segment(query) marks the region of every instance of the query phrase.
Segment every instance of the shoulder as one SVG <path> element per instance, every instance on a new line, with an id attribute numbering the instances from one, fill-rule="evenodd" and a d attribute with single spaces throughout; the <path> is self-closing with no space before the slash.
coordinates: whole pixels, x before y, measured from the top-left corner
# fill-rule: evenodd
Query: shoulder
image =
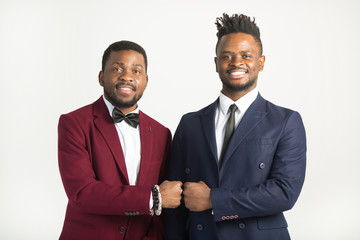
<path id="1" fill-rule="evenodd" d="M 264 103 L 266 107 L 266 111 L 270 117 L 284 118 L 288 118 L 291 115 L 298 115 L 300 114 L 296 111 L 289 108 L 283 106 L 277 105 L 265 99 L 259 94 L 258 99 Z"/>
<path id="2" fill-rule="evenodd" d="M 68 113 L 63 114 L 60 116 L 59 123 L 60 125 L 65 122 L 69 124 L 73 124 L 77 125 L 81 128 L 86 127 L 84 126 L 92 125 L 93 123 L 94 118 L 99 117 L 110 117 L 106 106 L 101 96 L 99 99 L 98 99 L 94 102 L 85 106 L 79 108 Z"/>
<path id="3" fill-rule="evenodd" d="M 101 97 L 92 103 L 65 114 L 61 115 L 60 120 L 63 118 L 68 118 L 75 119 L 78 121 L 83 122 L 92 121 L 94 116 L 104 116 L 109 115 L 108 109 L 107 108 L 104 102 L 102 97 Z"/>
<path id="4" fill-rule="evenodd" d="M 214 115 L 217 107 L 218 105 L 218 100 L 216 100 L 216 101 L 201 109 L 197 111 L 187 113 L 183 115 L 181 121 L 189 121 L 200 118 L 205 115 Z"/>
<path id="5" fill-rule="evenodd" d="M 93 104 L 88 104 L 90 105 L 87 105 L 72 111 L 61 115 L 60 117 L 60 121 L 67 119 L 70 119 L 74 120 L 78 122 L 83 122 L 93 118 L 90 118 L 93 112 Z"/>
<path id="6" fill-rule="evenodd" d="M 277 121 L 282 122 L 287 125 L 289 124 L 302 125 L 303 125 L 302 118 L 300 114 L 300 113 L 295 110 L 285 107 L 277 105 L 269 101 L 265 100 L 266 104 L 266 106 L 267 118 L 274 122 Z"/>
<path id="7" fill-rule="evenodd" d="M 85 115 L 92 114 L 93 110 L 93 104 L 89 104 L 85 106 L 84 106 L 70 112 L 63 114 L 64 115 L 75 117 Z"/>
<path id="8" fill-rule="evenodd" d="M 295 112 L 295 111 L 289 108 L 282 106 L 277 105 L 269 101 L 265 100 L 267 104 L 267 110 L 270 114 L 279 115 L 284 117 Z"/>

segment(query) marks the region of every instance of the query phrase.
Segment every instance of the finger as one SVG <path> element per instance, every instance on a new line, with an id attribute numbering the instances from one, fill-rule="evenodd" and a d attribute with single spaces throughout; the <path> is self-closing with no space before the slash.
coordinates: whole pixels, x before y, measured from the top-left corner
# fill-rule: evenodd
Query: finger
<path id="1" fill-rule="evenodd" d="M 189 188 L 195 183 L 191 182 L 185 182 L 184 184 L 184 188 Z"/>
<path id="2" fill-rule="evenodd" d="M 184 196 L 184 198 L 189 195 L 189 191 L 186 187 L 182 192 L 182 193 Z"/>

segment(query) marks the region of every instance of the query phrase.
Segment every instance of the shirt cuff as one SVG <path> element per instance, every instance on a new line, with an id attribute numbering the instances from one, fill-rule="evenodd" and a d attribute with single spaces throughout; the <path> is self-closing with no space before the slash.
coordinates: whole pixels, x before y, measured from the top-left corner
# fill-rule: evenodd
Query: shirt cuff
<path id="1" fill-rule="evenodd" d="M 152 192 L 151 192 L 149 204 L 149 210 L 150 212 L 153 207 L 153 199 Z"/>

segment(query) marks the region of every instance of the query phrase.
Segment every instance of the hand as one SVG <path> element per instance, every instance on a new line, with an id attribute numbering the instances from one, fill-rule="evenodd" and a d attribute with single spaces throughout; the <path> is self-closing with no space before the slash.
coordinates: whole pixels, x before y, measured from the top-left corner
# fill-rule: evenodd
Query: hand
<path id="1" fill-rule="evenodd" d="M 160 192 L 162 200 L 162 207 L 165 208 L 175 208 L 179 206 L 180 205 L 182 196 L 181 197 L 182 191 L 182 182 L 178 181 L 169 181 L 165 180 L 164 182 L 160 184 Z"/>
<path id="2" fill-rule="evenodd" d="M 198 182 L 186 182 L 184 185 L 184 190 L 183 192 L 185 205 L 190 211 L 194 211 L 198 212 L 207 210 L 212 208 L 212 204 L 211 200 L 210 191 L 211 189 L 202 181 Z"/>

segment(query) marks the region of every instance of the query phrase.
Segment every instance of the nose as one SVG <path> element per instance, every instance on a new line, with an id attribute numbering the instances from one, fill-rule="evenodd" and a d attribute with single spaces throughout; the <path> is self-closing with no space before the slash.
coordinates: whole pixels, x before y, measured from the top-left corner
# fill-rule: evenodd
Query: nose
<path id="1" fill-rule="evenodd" d="M 244 61 L 242 57 L 241 56 L 237 56 L 233 58 L 231 64 L 235 66 L 240 66 L 244 64 Z"/>
<path id="2" fill-rule="evenodd" d="M 125 71 L 119 76 L 119 80 L 126 82 L 131 82 L 133 81 L 133 77 L 130 71 Z"/>

